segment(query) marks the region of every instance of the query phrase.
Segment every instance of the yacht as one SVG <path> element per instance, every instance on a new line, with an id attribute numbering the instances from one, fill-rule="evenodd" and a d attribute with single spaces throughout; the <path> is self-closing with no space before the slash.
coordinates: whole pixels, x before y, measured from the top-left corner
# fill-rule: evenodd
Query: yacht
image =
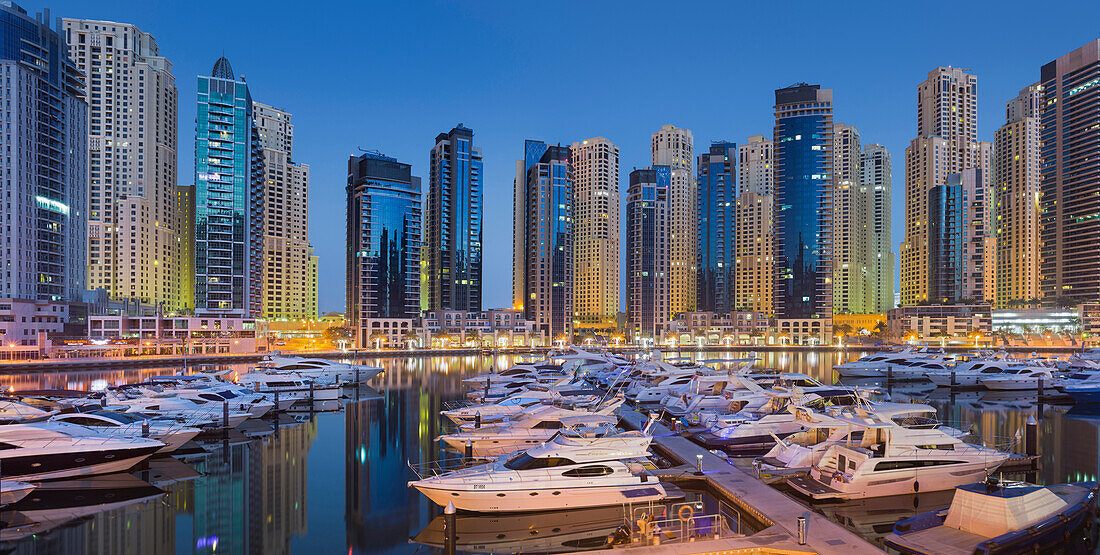
<path id="1" fill-rule="evenodd" d="M 478 512 L 519 512 L 647 503 L 670 497 L 669 489 L 649 472 L 648 450 L 652 437 L 644 432 L 633 431 L 599 435 L 558 433 L 551 439 L 508 457 L 501 457 L 491 463 L 431 476 L 424 476 L 408 483 L 441 507 L 453 503 L 456 509 Z"/>
<path id="2" fill-rule="evenodd" d="M 490 423 L 516 416 L 529 407 L 546 404 L 551 404 L 573 408 L 586 407 L 598 402 L 604 393 L 593 389 L 575 390 L 521 390 L 496 402 L 472 404 L 443 411 L 440 413 L 458 425 L 473 423 L 479 419 L 483 423 Z"/>
<path id="3" fill-rule="evenodd" d="M 311 396 L 315 401 L 338 400 L 341 395 L 341 387 L 337 385 L 318 385 L 314 379 L 295 372 L 287 371 L 277 372 L 254 367 L 251 371 L 236 378 L 237 383 L 255 392 L 270 396 L 278 394 L 280 410 L 288 410 L 295 402 L 308 400 Z"/>
<path id="4" fill-rule="evenodd" d="M 12 424 L 0 426 L 0 469 L 5 477 L 25 481 L 49 480 L 124 471 L 162 449 L 165 444 L 157 440 L 146 438 L 125 438 L 103 434 L 99 435 L 85 427 L 55 422 L 38 422 L 30 424 Z"/>
<path id="5" fill-rule="evenodd" d="M 563 429 L 585 427 L 596 427 L 616 424 L 614 411 L 621 402 L 620 398 L 617 403 L 613 402 L 594 412 L 572 410 L 546 405 L 536 407 L 524 412 L 515 420 L 507 420 L 479 428 L 474 424 L 463 424 L 456 433 L 442 435 L 438 439 L 454 450 L 464 453 L 469 442 L 474 457 L 484 457 L 495 456 L 525 448 L 546 441 Z"/>
<path id="6" fill-rule="evenodd" d="M 878 418 L 873 415 L 857 416 L 853 424 L 863 424 L 865 431 L 858 445 L 832 445 L 822 454 L 820 462 L 805 476 L 794 477 L 788 482 L 795 491 L 815 500 L 830 499 L 842 500 L 944 490 L 983 479 L 1009 457 L 1007 453 L 966 443 L 939 429 L 910 429 Z"/>
<path id="7" fill-rule="evenodd" d="M 133 438 L 147 437 L 160 441 L 165 444 L 157 453 L 171 453 L 201 433 L 199 428 L 183 426 L 177 423 L 163 420 L 154 420 L 131 413 L 103 410 L 88 412 L 71 412 L 59 414 L 51 417 L 51 421 L 83 426 L 95 431 L 99 435 Z"/>
<path id="8" fill-rule="evenodd" d="M 799 392 L 794 400 L 775 397 L 776 402 L 782 400 L 782 410 L 772 406 L 769 410 L 775 411 L 768 414 L 756 414 L 746 411 L 739 412 L 733 420 L 722 421 L 711 427 L 709 432 L 704 432 L 696 435 L 696 439 L 708 448 L 718 448 L 732 455 L 742 456 L 749 455 L 758 455 L 768 451 L 781 439 L 809 428 L 809 419 L 806 413 L 815 409 L 823 410 L 828 406 L 851 406 L 861 401 L 849 390 L 837 390 L 832 392 L 824 392 L 803 394 Z"/>
<path id="9" fill-rule="evenodd" d="M 384 368 L 358 364 L 340 362 L 324 359 L 284 356 L 278 353 L 271 353 L 262 365 L 266 369 L 278 372 L 285 371 L 295 372 L 303 376 L 314 379 L 321 383 L 328 385 L 335 384 L 353 384 L 367 382 L 382 372 Z"/>
<path id="10" fill-rule="evenodd" d="M 1052 387 L 1056 381 L 1049 368 L 1032 366 L 1015 366 L 1007 369 L 1003 372 L 990 376 L 981 378 L 979 382 L 987 389 L 998 391 L 1009 390 L 1037 390 L 1041 382 L 1046 387 Z"/>
<path id="11" fill-rule="evenodd" d="M 48 411 L 35 407 L 16 399 L 0 399 L 0 424 L 6 424 L 40 420 L 47 418 L 52 414 L 55 414 L 59 411 Z"/>
<path id="12" fill-rule="evenodd" d="M 886 545 L 904 554 L 928 554 L 959 555 L 975 553 L 1007 553 L 1072 552 L 1066 542 L 1080 526 L 1091 526 L 1096 506 L 1097 486 L 1095 482 L 1053 485 L 1045 487 L 1016 482 L 1007 483 L 990 480 L 984 483 L 973 483 L 957 487 L 950 506 L 899 521 L 894 525 L 893 532 L 886 540 Z"/>
<path id="13" fill-rule="evenodd" d="M 927 358 L 929 354 L 919 352 L 911 347 L 898 352 L 883 352 L 864 356 L 859 359 L 836 365 L 834 369 L 840 377 L 852 378 L 857 377 L 885 377 L 888 369 L 903 367 L 906 363 L 916 360 Z"/>
<path id="14" fill-rule="evenodd" d="M 123 412 L 138 413 L 152 417 L 163 417 L 174 420 L 184 425 L 203 428 L 214 427 L 234 428 L 250 418 L 250 412 L 227 411 L 225 402 L 203 402 L 185 399 L 170 395 L 145 395 L 132 391 L 109 392 L 100 399 L 103 408 L 119 409 Z"/>
<path id="15" fill-rule="evenodd" d="M 189 376 L 164 376 L 152 378 L 151 382 L 119 386 L 118 389 L 134 388 L 143 393 L 156 395 L 165 394 L 172 395 L 199 403 L 228 403 L 232 411 L 247 412 L 254 418 L 261 418 L 276 406 L 263 394 L 255 392 L 239 385 L 215 380 L 206 376 L 197 376 L 193 379 Z"/>
<path id="16" fill-rule="evenodd" d="M 941 372 L 931 373 L 927 376 L 935 385 L 944 387 L 961 388 L 980 388 L 982 379 L 1000 374 L 1012 367 L 1020 365 L 1019 361 L 1004 358 L 996 360 L 984 359 L 977 359 L 958 364 Z"/>

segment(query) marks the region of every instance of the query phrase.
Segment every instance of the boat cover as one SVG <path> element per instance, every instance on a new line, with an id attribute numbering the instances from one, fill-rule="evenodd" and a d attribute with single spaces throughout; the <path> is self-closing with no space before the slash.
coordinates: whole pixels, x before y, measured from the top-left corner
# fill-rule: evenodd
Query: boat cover
<path id="1" fill-rule="evenodd" d="M 943 525 L 989 538 L 1025 528 L 1065 509 L 1068 504 L 1048 489 L 1040 487 L 1028 488 L 1007 488 L 988 491 L 983 483 L 958 487 Z"/>

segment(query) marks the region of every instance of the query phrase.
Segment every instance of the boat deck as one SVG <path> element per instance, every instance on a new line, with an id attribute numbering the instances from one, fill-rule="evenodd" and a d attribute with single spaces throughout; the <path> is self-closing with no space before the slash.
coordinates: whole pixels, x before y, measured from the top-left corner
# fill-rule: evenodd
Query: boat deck
<path id="1" fill-rule="evenodd" d="M 809 509 L 788 496 L 687 439 L 672 432 L 660 424 L 655 424 L 651 431 L 654 436 L 653 444 L 680 464 L 697 465 L 697 455 L 702 455 L 703 478 L 708 486 L 730 502 L 745 515 L 762 523 L 766 529 L 746 538 L 677 544 L 639 549 L 656 553 L 694 553 L 756 547 L 782 548 L 792 553 L 798 552 L 845 555 L 881 553 L 882 549 L 869 543 L 853 532 Z M 624 425 L 629 428 L 638 429 L 644 426 L 646 417 L 637 411 L 621 408 L 619 412 Z M 797 545 L 798 517 L 805 517 L 807 521 L 807 544 Z"/>
<path id="2" fill-rule="evenodd" d="M 889 541 L 897 546 L 900 551 L 914 553 L 932 553 L 945 555 L 964 554 L 974 553 L 975 546 L 988 538 L 946 526 L 938 526 L 933 528 L 899 536 L 890 536 Z"/>

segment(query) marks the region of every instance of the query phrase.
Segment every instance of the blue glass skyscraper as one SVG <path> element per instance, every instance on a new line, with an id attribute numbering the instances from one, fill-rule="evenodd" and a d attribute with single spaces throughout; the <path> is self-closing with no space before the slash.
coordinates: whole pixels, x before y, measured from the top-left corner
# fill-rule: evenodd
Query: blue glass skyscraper
<path id="1" fill-rule="evenodd" d="M 697 247 L 696 302 L 698 311 L 725 313 L 735 310 L 734 268 L 735 264 L 735 212 L 738 193 L 736 164 L 738 155 L 737 144 L 729 142 L 716 142 L 711 145 L 709 152 L 699 155 L 697 169 Z"/>
<path id="2" fill-rule="evenodd" d="M 482 229 L 482 158 L 480 149 L 473 146 L 473 131 L 460 124 L 449 132 L 439 134 L 430 155 L 430 173 L 424 210 L 424 240 L 422 258 L 424 265 L 421 309 L 426 310 L 453 310 L 480 311 L 482 306 L 482 264 L 481 251 Z"/>
<path id="3" fill-rule="evenodd" d="M 253 119 L 253 104 L 247 84 L 242 80 L 237 80 L 227 59 L 223 57 L 216 61 L 210 76 L 198 76 L 198 102 L 196 120 L 194 209 L 194 268 L 195 313 L 201 315 L 206 314 L 244 317 L 257 316 L 261 307 L 262 257 L 263 157 L 258 130 Z"/>
<path id="4" fill-rule="evenodd" d="M 929 300 L 946 304 L 981 302 L 984 298 L 985 249 L 988 232 L 986 202 L 986 184 L 984 174 L 980 168 L 972 168 L 947 175 L 946 183 L 934 186 L 929 191 Z"/>
<path id="5" fill-rule="evenodd" d="M 657 340 L 663 326 L 669 319 L 670 294 L 669 287 L 671 263 L 669 237 L 670 216 L 669 211 L 671 175 L 671 167 L 658 165 L 651 168 L 634 170 L 630 174 L 626 209 L 627 217 L 627 320 L 634 335 L 633 340 L 637 342 L 643 339 Z"/>
<path id="6" fill-rule="evenodd" d="M 421 195 L 420 177 L 411 176 L 411 166 L 384 155 L 369 152 L 349 158 L 347 188 L 346 321 L 357 330 L 357 345 L 368 345 L 370 332 L 366 325 L 368 319 L 389 318 L 414 318 L 420 315 Z"/>
<path id="7" fill-rule="evenodd" d="M 833 128 L 832 91 L 820 89 L 818 85 L 800 84 L 775 91 L 774 163 L 775 211 L 774 233 L 775 265 L 774 308 L 776 317 L 794 319 L 817 318 L 832 319 L 831 281 L 833 270 L 832 250 Z"/>

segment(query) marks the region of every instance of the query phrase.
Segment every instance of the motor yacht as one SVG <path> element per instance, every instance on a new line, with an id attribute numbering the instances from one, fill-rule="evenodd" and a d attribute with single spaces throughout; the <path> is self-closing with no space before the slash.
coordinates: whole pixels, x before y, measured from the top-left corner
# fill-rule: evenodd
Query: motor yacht
<path id="1" fill-rule="evenodd" d="M 153 417 L 162 417 L 174 420 L 183 425 L 204 428 L 234 428 L 250 418 L 251 413 L 226 410 L 226 402 L 202 402 L 184 399 L 169 394 L 153 395 L 143 395 L 133 390 L 106 391 L 98 401 L 102 403 L 84 403 L 85 407 L 100 404 L 101 408 L 122 410 L 122 412 L 137 413 Z"/>
<path id="2" fill-rule="evenodd" d="M 103 410 L 87 412 L 73 412 L 58 414 L 51 417 L 51 421 L 83 426 L 95 431 L 99 435 L 115 436 L 125 438 L 137 438 L 146 437 L 158 440 L 165 444 L 157 453 L 170 453 L 182 446 L 202 432 L 200 428 L 184 426 L 174 422 L 152 419 L 131 413 Z"/>
<path id="3" fill-rule="evenodd" d="M 0 399 L 0 424 L 6 424 L 40 420 L 48 418 L 51 414 L 55 414 L 59 411 L 48 411 L 35 407 L 16 399 Z"/>
<path id="4" fill-rule="evenodd" d="M 337 385 L 320 385 L 312 378 L 304 376 L 297 372 L 284 371 L 278 372 L 258 368 L 254 368 L 247 373 L 236 377 L 237 383 L 253 391 L 273 397 L 278 393 L 279 405 L 279 410 L 287 410 L 297 402 L 307 402 L 312 397 L 316 401 L 338 400 L 341 395 L 341 387 Z"/>
<path id="5" fill-rule="evenodd" d="M 1044 487 L 1024 483 L 989 481 L 957 486 L 950 506 L 899 521 L 894 525 L 893 534 L 886 539 L 886 545 L 904 554 L 928 554 L 959 555 L 975 553 L 1037 553 L 1052 550 L 1071 552 L 1066 543 L 1072 533 L 1087 523 L 1090 527 L 1096 506 L 1097 486 L 1095 482 L 1053 485 Z"/>
<path id="6" fill-rule="evenodd" d="M 820 462 L 810 470 L 809 475 L 794 477 L 788 482 L 795 491 L 815 500 L 830 499 L 852 499 L 944 490 L 983 479 L 1009 457 L 1007 453 L 968 443 L 938 429 L 909 429 L 868 414 L 855 417 L 853 424 L 863 424 L 865 431 L 858 445 L 832 445 L 822 454 Z"/>
<path id="7" fill-rule="evenodd" d="M 902 367 L 912 361 L 927 358 L 930 354 L 919 352 L 911 347 L 898 352 L 891 352 L 877 353 L 864 356 L 859 359 L 839 364 L 834 367 L 834 371 L 841 377 L 853 378 L 862 377 L 885 377 L 889 369 Z"/>
<path id="8" fill-rule="evenodd" d="M 285 356 L 278 353 L 272 353 L 261 366 L 267 369 L 278 372 L 285 371 L 295 372 L 305 377 L 309 377 L 324 385 L 343 384 L 354 384 L 367 382 L 384 371 L 385 368 L 359 364 L 340 362 L 331 360 L 290 356 Z"/>
<path id="9" fill-rule="evenodd" d="M 118 386 L 119 389 L 133 388 L 145 394 L 163 394 L 172 395 L 201 404 L 209 402 L 229 404 L 230 410 L 240 412 L 247 412 L 254 418 L 261 418 L 276 407 L 274 402 L 268 399 L 265 394 L 255 392 L 239 385 L 216 380 L 206 376 L 200 376 L 195 379 L 182 379 L 190 376 L 166 376 L 153 378 L 150 382 Z"/>
<path id="10" fill-rule="evenodd" d="M 594 412 L 566 409 L 545 405 L 539 406 L 523 412 L 514 420 L 507 420 L 478 428 L 475 424 L 463 424 L 456 433 L 442 435 L 438 439 L 454 450 L 465 453 L 468 442 L 474 457 L 484 457 L 495 456 L 525 448 L 546 441 L 563 429 L 581 427 L 595 427 L 615 424 L 614 410 L 620 405 L 622 399 L 616 399 Z"/>
<path id="11" fill-rule="evenodd" d="M 490 423 L 514 417 L 526 409 L 537 405 L 550 404 L 571 408 L 582 408 L 598 403 L 603 396 L 603 392 L 593 389 L 575 389 L 573 390 L 521 390 L 496 402 L 472 404 L 443 411 L 440 413 L 458 425 L 474 423 L 478 418 L 483 423 Z"/>
<path id="12" fill-rule="evenodd" d="M 980 359 L 964 362 L 943 371 L 929 374 L 927 378 L 939 387 L 965 388 L 980 388 L 982 379 L 1000 374 L 1012 367 L 1019 365 L 1019 361 L 1004 358 L 996 360 L 986 359 Z"/>
<path id="13" fill-rule="evenodd" d="M 47 480 L 116 472 L 126 470 L 160 450 L 166 444 L 151 438 L 127 438 L 103 434 L 97 435 L 86 427 L 56 422 L 38 422 L 29 424 L 12 424 L 0 426 L 0 469 L 5 477 L 25 481 Z"/>
<path id="14" fill-rule="evenodd" d="M 1039 389 L 1040 384 L 1047 386 L 1053 386 L 1056 381 L 1049 368 L 1032 366 L 1016 366 L 1007 368 L 1004 372 L 981 378 L 978 382 L 987 389 L 998 391 L 1031 390 Z"/>
<path id="15" fill-rule="evenodd" d="M 501 457 L 491 463 L 431 476 L 424 476 L 408 483 L 442 507 L 452 502 L 457 509 L 478 512 L 519 512 L 646 503 L 670 497 L 669 489 L 649 472 L 648 450 L 652 437 L 643 432 L 632 431 L 598 435 L 558 433 L 551 439 L 509 457 Z"/>

